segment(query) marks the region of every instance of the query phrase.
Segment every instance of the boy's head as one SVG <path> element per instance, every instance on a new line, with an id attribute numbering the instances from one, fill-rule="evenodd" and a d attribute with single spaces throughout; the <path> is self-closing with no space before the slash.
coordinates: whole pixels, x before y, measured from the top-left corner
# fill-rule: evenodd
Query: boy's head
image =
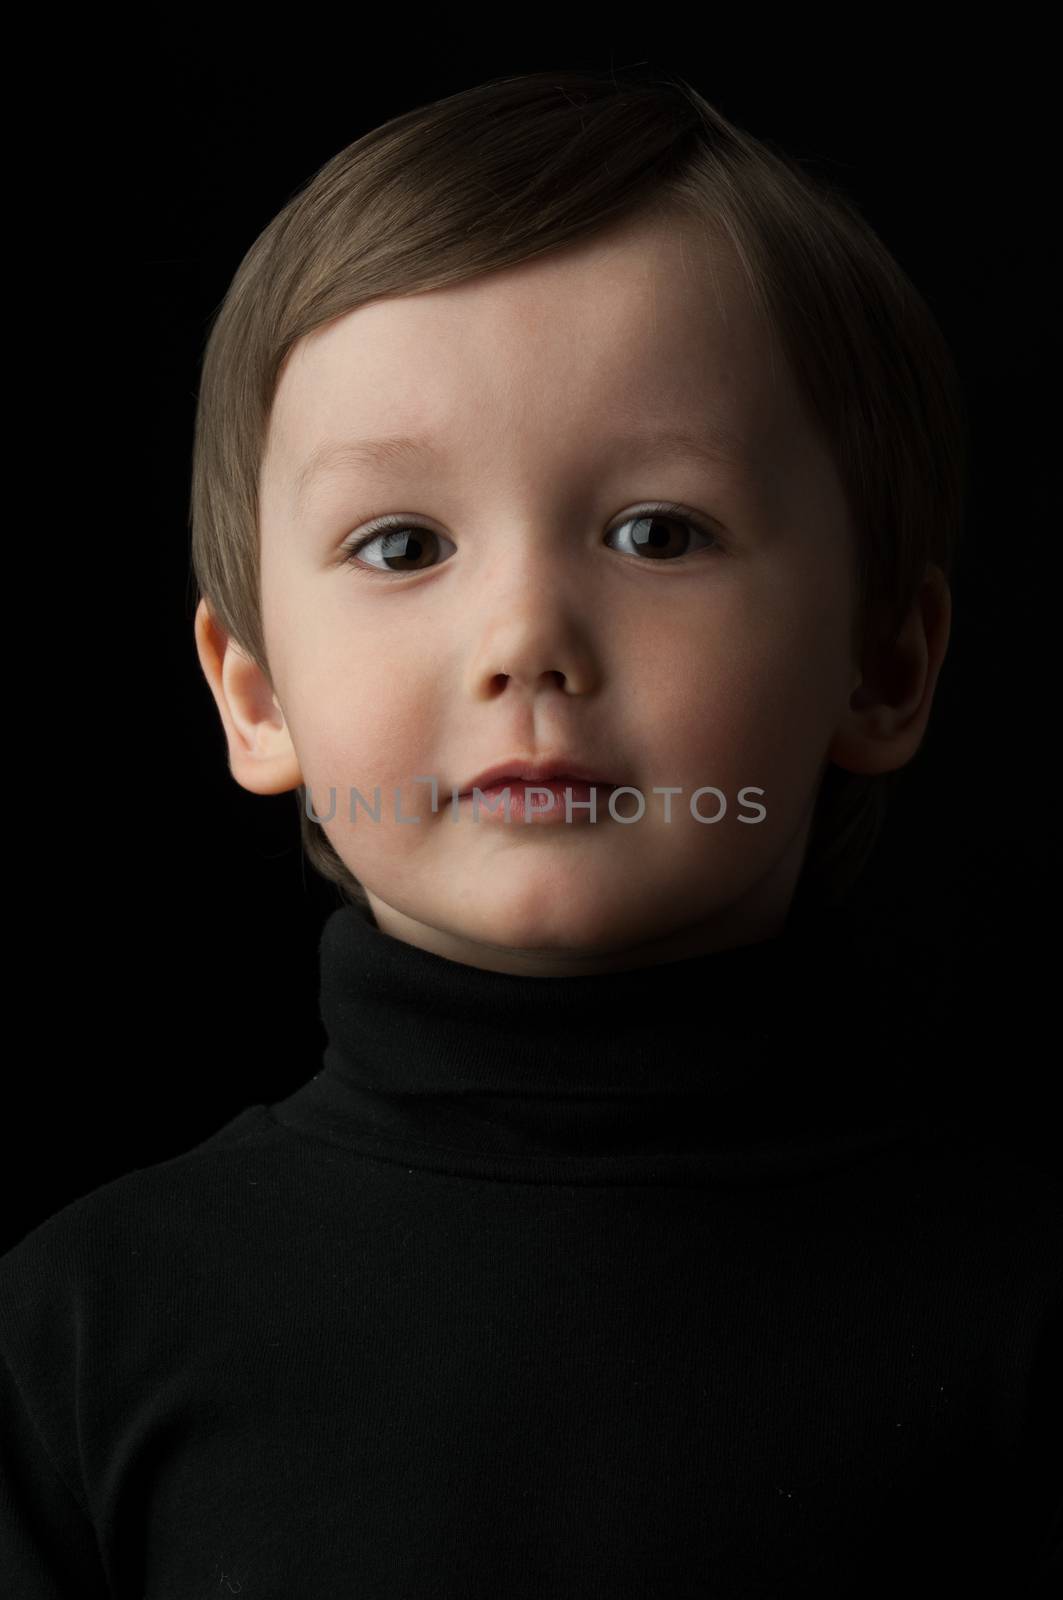
<path id="1" fill-rule="evenodd" d="M 244 261 L 215 322 L 203 367 L 193 480 L 193 552 L 201 593 L 196 644 L 225 726 L 233 776 L 254 793 L 298 792 L 312 858 L 393 935 L 474 965 L 541 973 L 595 970 L 749 942 L 778 933 L 810 871 L 835 895 L 858 873 L 882 813 L 878 791 L 920 748 L 949 634 L 949 581 L 961 520 L 967 445 L 957 383 L 934 319 L 869 229 L 844 203 L 728 124 L 688 88 L 546 73 L 484 86 L 387 123 L 335 158 L 269 227 Z M 597 799 L 597 822 L 506 823 L 451 799 L 494 764 L 564 752 L 630 795 Z M 337 449 L 400 435 L 424 441 L 419 451 Z"/>

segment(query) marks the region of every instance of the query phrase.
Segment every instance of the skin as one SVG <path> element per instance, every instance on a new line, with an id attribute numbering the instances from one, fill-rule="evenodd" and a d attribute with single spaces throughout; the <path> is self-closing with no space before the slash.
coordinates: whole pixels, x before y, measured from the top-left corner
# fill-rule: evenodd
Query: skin
<path id="1" fill-rule="evenodd" d="M 774 937 L 783 928 L 804 860 L 818 788 L 829 761 L 861 774 L 898 769 L 916 753 L 925 731 L 951 625 L 948 584 L 932 565 L 890 659 L 854 660 L 855 543 L 835 466 L 757 318 L 733 254 L 686 222 L 642 215 L 598 236 L 461 285 L 363 306 L 298 341 L 279 380 L 260 480 L 262 599 L 269 677 L 227 636 L 201 601 L 195 623 L 198 654 L 225 726 L 232 776 L 251 793 L 277 794 L 307 783 L 318 814 L 338 795 L 327 837 L 361 883 L 383 932 L 457 962 L 513 974 L 564 975 L 644 966 Z M 467 803 L 452 821 L 450 795 L 496 761 L 565 748 L 647 799 L 643 818 L 626 826 L 602 811 L 592 826 L 472 823 Z M 294 499 L 294 475 L 322 439 L 425 432 L 448 452 L 442 466 L 346 467 L 318 480 L 301 506 Z M 611 446 L 623 423 L 686 427 L 721 420 L 742 440 L 741 463 L 660 462 Z M 370 520 L 394 511 L 427 526 L 423 553 L 388 575 L 380 541 L 360 551 L 368 573 L 344 560 Z M 666 557 L 639 555 L 633 517 L 658 501 L 677 501 L 706 531 L 673 524 Z M 711 826 L 690 817 L 689 795 L 711 783 L 727 797 L 727 813 Z M 381 822 L 347 809 L 352 784 L 370 803 L 381 786 Z M 678 786 L 669 823 L 655 785 Z M 413 776 L 438 777 L 439 811 Z M 698 806 L 710 818 L 720 803 L 709 793 Z M 616 810 L 635 815 L 634 796 Z"/>

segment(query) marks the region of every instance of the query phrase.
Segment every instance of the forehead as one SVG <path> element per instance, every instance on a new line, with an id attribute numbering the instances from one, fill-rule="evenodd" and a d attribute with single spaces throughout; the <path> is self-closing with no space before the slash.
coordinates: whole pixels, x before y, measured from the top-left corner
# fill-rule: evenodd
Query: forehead
<path id="1" fill-rule="evenodd" d="M 441 464 L 460 451 L 465 464 L 482 453 L 484 467 L 513 451 L 519 459 L 607 444 L 612 430 L 701 428 L 712 434 L 725 453 L 752 465 L 783 421 L 792 423 L 794 402 L 732 250 L 692 221 L 650 215 L 525 261 L 442 289 L 380 299 L 349 312 L 297 342 L 284 365 L 272 409 L 266 479 L 294 499 L 312 461 L 331 445 L 398 434 L 428 437 L 438 445 Z"/>

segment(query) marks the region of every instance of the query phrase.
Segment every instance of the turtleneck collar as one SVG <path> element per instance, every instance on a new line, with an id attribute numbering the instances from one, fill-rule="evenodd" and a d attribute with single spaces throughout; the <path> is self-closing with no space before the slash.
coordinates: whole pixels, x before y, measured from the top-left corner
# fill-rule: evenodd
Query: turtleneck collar
<path id="1" fill-rule="evenodd" d="M 349 905 L 330 915 L 321 938 L 321 1015 L 328 1039 L 322 1071 L 274 1114 L 380 1158 L 441 1170 L 536 1181 L 671 1181 L 685 1173 L 743 1180 L 799 1174 L 859 1158 L 921 1125 L 933 1102 L 928 1090 L 944 1016 L 940 959 L 933 946 L 887 921 L 823 911 L 788 923 L 781 934 L 764 942 L 630 970 L 568 977 L 526 977 L 474 968 L 403 942 L 380 930 L 368 911 Z"/>

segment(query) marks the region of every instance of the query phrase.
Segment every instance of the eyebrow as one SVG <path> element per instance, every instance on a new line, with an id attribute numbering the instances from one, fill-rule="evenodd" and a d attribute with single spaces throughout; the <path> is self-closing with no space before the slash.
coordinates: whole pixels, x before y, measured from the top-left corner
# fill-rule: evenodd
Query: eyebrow
<path id="1" fill-rule="evenodd" d="M 297 472 L 293 484 L 293 503 L 297 510 L 312 483 L 333 472 L 353 467 L 397 469 L 407 465 L 439 465 L 447 453 L 426 436 L 391 435 L 360 440 L 326 439 L 314 449 Z M 662 461 L 693 460 L 706 465 L 740 468 L 746 461 L 746 444 L 727 428 L 716 422 L 693 429 L 652 428 L 610 436 L 609 446 L 616 454 L 637 452 L 646 457 Z"/>

